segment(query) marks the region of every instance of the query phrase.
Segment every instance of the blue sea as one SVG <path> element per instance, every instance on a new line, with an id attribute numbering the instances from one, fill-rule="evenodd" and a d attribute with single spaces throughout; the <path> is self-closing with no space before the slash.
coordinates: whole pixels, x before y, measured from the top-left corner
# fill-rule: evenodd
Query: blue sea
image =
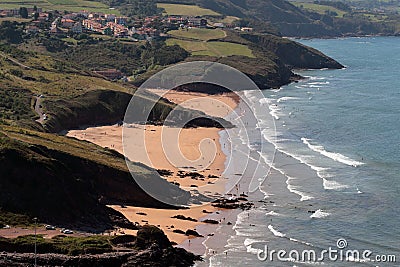
<path id="1" fill-rule="evenodd" d="M 257 190 L 248 196 L 257 207 L 240 213 L 233 224 L 221 226 L 218 234 L 227 238 L 224 247 L 212 247 L 206 240 L 205 245 L 217 251 L 205 259 L 204 265 L 213 266 L 400 266 L 400 58 L 400 37 L 369 37 L 321 40 L 300 40 L 301 43 L 319 50 L 347 67 L 340 70 L 314 70 L 298 71 L 305 79 L 276 90 L 263 90 L 263 96 L 251 109 L 257 120 L 247 127 L 262 131 L 262 136 L 246 141 L 239 132 L 229 140 L 235 154 L 249 149 L 263 160 L 265 178 L 257 180 Z M 252 91 L 244 92 L 247 97 L 252 98 Z M 269 114 L 262 113 L 266 106 Z M 306 255 L 312 255 L 315 251 L 316 259 Z"/>

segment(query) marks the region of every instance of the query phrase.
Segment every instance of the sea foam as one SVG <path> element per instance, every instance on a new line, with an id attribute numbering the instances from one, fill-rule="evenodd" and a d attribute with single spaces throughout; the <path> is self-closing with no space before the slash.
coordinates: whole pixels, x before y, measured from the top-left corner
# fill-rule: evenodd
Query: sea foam
<path id="1" fill-rule="evenodd" d="M 318 210 L 313 214 L 309 217 L 312 218 L 324 218 L 330 216 L 328 215 L 332 215 L 330 213 L 326 212 L 324 212 L 324 211 L 320 209 Z"/>
<path id="2" fill-rule="evenodd" d="M 285 237 L 286 235 L 280 232 L 275 229 L 274 228 L 272 225 L 269 225 L 268 228 L 274 235 L 274 236 L 281 237 Z"/>
<path id="3" fill-rule="evenodd" d="M 301 138 L 301 139 L 305 145 L 306 144 L 310 149 L 336 161 L 350 166 L 357 167 L 363 165 L 364 163 L 354 160 L 350 158 L 339 153 L 332 152 L 326 151 L 324 147 L 320 145 L 314 145 L 310 143 L 311 139 Z"/>

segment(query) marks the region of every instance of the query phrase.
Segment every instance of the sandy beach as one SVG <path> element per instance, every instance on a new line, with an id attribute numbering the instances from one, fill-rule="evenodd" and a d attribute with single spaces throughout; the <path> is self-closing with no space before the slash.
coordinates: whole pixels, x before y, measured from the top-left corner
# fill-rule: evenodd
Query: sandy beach
<path id="1" fill-rule="evenodd" d="M 223 173 L 226 156 L 222 153 L 219 135 L 220 128 L 195 128 L 176 129 L 164 126 L 144 125 L 133 125 L 124 136 L 129 135 L 129 150 L 125 153 L 131 161 L 140 162 L 159 170 L 169 170 L 172 174 L 165 177 L 168 181 L 179 184 L 181 188 L 189 191 L 194 190 L 210 196 L 216 196 L 224 192 L 225 188 Z M 188 209 L 180 210 L 167 210 L 136 207 L 130 207 L 110 206 L 123 213 L 130 221 L 142 224 L 149 224 L 158 226 L 166 233 L 170 240 L 179 244 L 187 240 L 188 236 L 181 233 L 176 233 L 176 229 L 185 232 L 189 230 L 194 230 L 202 223 L 200 219 L 217 210 L 209 204 L 192 206 Z M 202 111 L 212 116 L 224 117 L 237 107 L 238 101 L 237 97 L 231 94 L 215 95 L 170 91 L 164 97 L 175 103 L 179 104 L 185 107 Z M 124 128 L 114 124 L 111 126 L 91 127 L 79 130 L 68 131 L 67 136 L 91 142 L 103 147 L 113 149 L 121 153 L 125 152 L 122 140 Z M 177 137 L 179 150 L 170 149 L 162 144 Z M 194 177 L 182 175 L 194 170 L 202 176 Z M 171 217 L 182 215 L 194 220 L 184 220 Z M 153 93 L 162 94 L 161 90 L 152 90 Z M 122 228 L 123 233 L 134 233 Z"/>

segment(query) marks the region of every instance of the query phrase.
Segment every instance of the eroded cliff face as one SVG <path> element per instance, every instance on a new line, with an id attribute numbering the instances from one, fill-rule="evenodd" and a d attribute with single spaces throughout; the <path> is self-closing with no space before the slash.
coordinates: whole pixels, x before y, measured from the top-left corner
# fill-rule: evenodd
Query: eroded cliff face
<path id="1" fill-rule="evenodd" d="M 297 42 L 272 35 L 242 34 L 241 36 L 246 39 L 273 53 L 280 58 L 278 59 L 291 69 L 320 69 L 324 68 L 333 69 L 340 69 L 344 67 L 343 65 L 331 58 L 325 55 L 319 51 L 310 47 L 308 47 Z"/>
<path id="2" fill-rule="evenodd" d="M 94 90 L 71 99 L 53 99 L 49 98 L 43 102 L 48 118 L 44 125 L 45 130 L 49 132 L 56 133 L 66 130 L 77 128 L 86 125 L 100 125 L 111 124 L 124 121 L 126 118 L 128 123 L 135 123 L 135 121 L 129 121 L 129 117 L 125 117 L 126 110 L 132 98 L 132 94 L 108 90 Z M 150 94 L 146 97 L 135 97 L 135 102 L 131 105 L 140 105 L 142 111 L 150 113 L 147 119 L 148 123 L 163 123 L 175 106 L 176 105 L 165 100 L 157 101 L 155 96 Z M 221 127 L 220 125 L 232 125 L 228 122 L 219 118 L 212 118 L 206 119 L 206 114 L 196 111 L 180 108 L 179 111 L 174 113 L 172 120 L 177 123 L 181 121 L 189 121 L 188 127 Z M 204 119 L 192 119 L 199 117 L 204 117 Z M 143 123 L 142 121 L 136 123 Z"/>
<path id="3" fill-rule="evenodd" d="M 124 226 L 129 226 L 129 222 L 120 214 L 105 206 L 112 204 L 116 205 L 120 204 L 158 208 L 171 208 L 171 207 L 152 198 L 137 184 L 135 179 L 141 179 L 142 183 L 155 184 L 165 189 L 163 190 L 168 193 L 170 198 L 179 199 L 179 204 L 187 204 L 191 194 L 169 183 L 160 177 L 156 172 L 141 164 L 131 163 L 136 171 L 134 180 L 126 167 L 124 157 L 116 152 L 106 150 L 91 144 L 82 144 L 82 148 L 76 147 L 75 155 L 67 151 L 63 151 L 62 146 L 73 146 L 75 141 L 68 141 L 68 138 L 60 137 L 60 141 L 66 143 L 55 148 L 46 146 L 47 141 L 42 134 L 36 139 L 35 132 L 30 132 L 29 135 L 17 136 L 17 138 L 33 138 L 32 143 L 13 140 L 6 136 L 1 137 L 1 143 L 6 145 L 0 147 L 0 163 L 2 167 L 0 171 L 0 206 L 5 211 L 37 217 L 43 222 L 74 228 L 92 228 L 99 231 L 110 229 L 115 225 Z M 79 155 L 79 149 L 90 151 L 86 154 Z M 43 145 L 35 144 L 42 141 Z"/>

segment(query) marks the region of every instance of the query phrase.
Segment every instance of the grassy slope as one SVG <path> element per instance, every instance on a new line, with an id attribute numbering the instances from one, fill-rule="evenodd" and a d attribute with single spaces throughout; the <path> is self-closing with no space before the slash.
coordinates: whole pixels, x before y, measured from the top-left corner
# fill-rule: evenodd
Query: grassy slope
<path id="1" fill-rule="evenodd" d="M 27 53 L 16 59 L 28 66 L 31 69 L 26 69 L 11 62 L 4 57 L 0 57 L 0 74 L 4 75 L 5 79 L 2 83 L 2 87 L 7 87 L 28 88 L 32 93 L 39 94 L 45 94 L 51 96 L 75 96 L 87 91 L 97 89 L 104 89 L 124 92 L 128 92 L 127 88 L 120 84 L 111 82 L 95 76 L 91 73 L 78 69 L 71 65 L 66 64 L 49 56 L 39 54 L 33 55 Z M 12 73 L 15 70 L 22 72 L 23 76 L 21 77 Z M 9 56 L 15 58 L 15 54 L 10 53 Z M 28 76 L 33 79 L 27 79 Z"/>
<path id="2" fill-rule="evenodd" d="M 190 5 L 172 4 L 159 3 L 158 2 L 157 7 L 164 9 L 164 12 L 169 15 L 173 15 L 192 16 L 220 16 L 220 14 L 212 10 L 199 7 L 199 6 L 194 5 Z"/>
<path id="3" fill-rule="evenodd" d="M 192 55 L 201 56 L 208 56 L 223 57 L 235 55 L 250 57 L 254 57 L 253 53 L 248 47 L 244 45 L 231 43 L 227 42 L 216 42 L 218 41 L 210 42 L 188 41 L 176 39 L 168 39 L 167 42 L 168 45 L 178 45 L 182 47 L 186 50 L 192 53 Z"/>
<path id="4" fill-rule="evenodd" d="M 225 31 L 217 29 L 213 30 L 214 29 L 205 29 L 191 28 L 193 29 L 183 30 L 174 30 L 169 32 L 170 35 L 174 37 L 189 39 L 192 39 L 204 41 L 208 41 L 213 39 L 217 39 L 224 38 L 226 35 Z"/>
<path id="5" fill-rule="evenodd" d="M 250 48 L 246 45 L 228 42 L 214 41 L 212 40 L 220 40 L 226 37 L 227 35 L 225 31 L 217 29 L 190 29 L 186 30 L 175 30 L 169 32 L 170 36 L 174 37 L 167 40 L 167 45 L 178 45 L 191 53 L 196 56 L 200 56 L 223 57 L 236 55 L 239 56 L 254 57 L 254 56 Z"/>
<path id="6" fill-rule="evenodd" d="M 120 14 L 118 10 L 111 9 L 106 5 L 95 1 L 79 0 L 30 0 L 26 1 L 14 0 L 5 0 L 0 2 L 0 9 L 17 8 L 22 6 L 27 7 L 32 7 L 35 5 L 44 9 L 45 10 L 76 11 L 74 12 L 85 10 L 95 12 L 100 12 L 116 14 Z"/>
<path id="7" fill-rule="evenodd" d="M 294 5 L 301 8 L 321 14 L 325 14 L 327 12 L 325 11 L 335 12 L 338 14 L 337 17 L 343 17 L 347 12 L 341 10 L 331 6 L 322 5 L 318 4 L 311 3 L 293 2 Z"/>

